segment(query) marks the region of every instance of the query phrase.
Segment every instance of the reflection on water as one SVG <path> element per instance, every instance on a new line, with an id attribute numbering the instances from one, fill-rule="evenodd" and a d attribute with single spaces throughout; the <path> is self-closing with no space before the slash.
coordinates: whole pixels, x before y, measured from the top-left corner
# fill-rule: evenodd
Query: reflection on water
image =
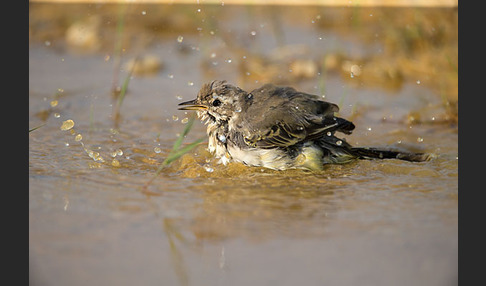
<path id="1" fill-rule="evenodd" d="M 457 163 L 457 9 L 326 7 L 253 7 L 225 5 L 62 5 L 31 3 L 29 13 L 29 129 L 29 150 L 29 228 L 31 284 L 66 285 L 106 284 L 183 285 L 245 285 L 272 281 L 280 285 L 311 284 L 357 285 L 366 276 L 373 285 L 427 284 L 434 285 L 452 284 L 457 277 Z M 194 98 L 203 82 L 222 78 L 249 91 L 265 82 L 292 86 L 299 90 L 321 95 L 340 106 L 340 115 L 353 121 L 358 128 L 345 139 L 353 145 L 384 147 L 437 154 L 430 162 L 413 163 L 395 160 L 354 162 L 346 165 L 330 165 L 319 172 L 296 170 L 276 171 L 233 163 L 223 167 L 207 152 L 205 141 L 153 177 L 192 115 L 188 112 L 176 111 L 177 103 Z M 184 144 L 205 136 L 205 125 L 196 121 Z M 123 101 L 119 99 L 124 81 L 128 83 Z"/>

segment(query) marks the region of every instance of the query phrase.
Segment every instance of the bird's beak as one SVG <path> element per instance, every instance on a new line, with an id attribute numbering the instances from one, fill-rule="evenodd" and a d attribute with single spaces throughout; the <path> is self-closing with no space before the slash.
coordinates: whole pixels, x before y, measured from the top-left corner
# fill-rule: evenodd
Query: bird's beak
<path id="1" fill-rule="evenodd" d="M 199 111 L 203 110 L 207 110 L 208 108 L 207 106 L 199 104 L 197 104 L 196 99 L 188 101 L 184 102 L 183 102 L 177 105 L 184 107 L 179 107 L 178 110 L 199 110 Z"/>

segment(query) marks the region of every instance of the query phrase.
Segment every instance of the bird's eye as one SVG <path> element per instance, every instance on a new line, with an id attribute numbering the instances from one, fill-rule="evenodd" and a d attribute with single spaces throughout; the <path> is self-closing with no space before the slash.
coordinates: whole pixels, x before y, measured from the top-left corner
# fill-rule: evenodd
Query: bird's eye
<path id="1" fill-rule="evenodd" d="M 212 105 L 215 107 L 220 106 L 221 105 L 221 101 L 217 99 L 213 101 Z"/>

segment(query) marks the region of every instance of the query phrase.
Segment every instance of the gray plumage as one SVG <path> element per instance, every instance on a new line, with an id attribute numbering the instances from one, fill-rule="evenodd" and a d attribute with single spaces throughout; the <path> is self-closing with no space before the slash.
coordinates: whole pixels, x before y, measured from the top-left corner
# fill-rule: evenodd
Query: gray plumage
<path id="1" fill-rule="evenodd" d="M 290 168 L 302 168 L 314 170 L 321 170 L 326 163 L 345 163 L 357 159 L 383 159 L 392 158 L 418 162 L 428 160 L 430 156 L 426 154 L 409 153 L 371 148 L 353 147 L 345 141 L 335 136 L 336 131 L 349 135 L 355 127 L 352 122 L 334 115 L 340 110 L 337 105 L 325 101 L 319 96 L 296 91 L 290 87 L 279 87 L 272 84 L 267 84 L 248 93 L 240 88 L 223 81 L 216 80 L 202 86 L 196 99 L 179 104 L 181 110 L 196 110 L 199 118 L 207 123 L 207 133 L 209 138 L 208 149 L 225 164 L 233 160 L 252 166 L 261 166 L 273 169 L 283 170 Z"/>

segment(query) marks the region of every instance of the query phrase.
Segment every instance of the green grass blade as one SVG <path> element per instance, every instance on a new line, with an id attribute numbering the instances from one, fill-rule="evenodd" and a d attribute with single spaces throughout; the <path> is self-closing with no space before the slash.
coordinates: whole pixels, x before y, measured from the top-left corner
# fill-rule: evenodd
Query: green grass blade
<path id="1" fill-rule="evenodd" d="M 194 122 L 195 118 L 194 114 L 193 116 L 192 114 L 183 131 L 177 139 L 174 144 L 172 150 L 172 152 L 178 150 L 181 145 L 184 138 L 189 132 L 192 127 L 192 126 Z"/>
<path id="2" fill-rule="evenodd" d="M 171 152 L 167 158 L 166 158 L 162 164 L 163 165 L 168 165 L 186 153 L 190 151 L 199 144 L 205 140 L 205 138 L 201 138 L 185 146 L 179 150 L 175 152 Z"/>
<path id="3" fill-rule="evenodd" d="M 204 141 L 205 138 L 201 138 L 192 143 L 187 145 L 181 149 L 177 151 L 173 152 L 171 151 L 169 155 L 163 162 L 159 167 L 154 175 L 143 187 L 146 188 L 150 185 L 153 180 L 158 176 L 163 169 L 175 160 L 191 150 L 203 141 Z"/>
<path id="4" fill-rule="evenodd" d="M 29 133 L 40 128 L 41 127 L 45 125 L 46 124 L 41 124 L 43 125 L 40 125 L 36 127 L 29 129 Z"/>
<path id="5" fill-rule="evenodd" d="M 137 63 L 138 59 L 138 56 L 135 60 L 133 65 L 126 77 L 123 83 L 122 87 L 118 96 L 117 104 L 116 109 L 119 112 L 121 106 L 125 97 L 126 93 L 134 68 Z"/>
<path id="6" fill-rule="evenodd" d="M 166 159 L 162 163 L 159 167 L 154 175 L 144 186 L 146 189 L 151 183 L 160 173 L 165 167 L 171 164 L 171 163 L 190 151 L 194 148 L 199 144 L 205 140 L 205 137 L 199 139 L 181 148 L 182 142 L 184 138 L 189 132 L 191 129 L 195 119 L 195 115 L 191 115 L 184 129 L 175 142 L 172 149 Z"/>

